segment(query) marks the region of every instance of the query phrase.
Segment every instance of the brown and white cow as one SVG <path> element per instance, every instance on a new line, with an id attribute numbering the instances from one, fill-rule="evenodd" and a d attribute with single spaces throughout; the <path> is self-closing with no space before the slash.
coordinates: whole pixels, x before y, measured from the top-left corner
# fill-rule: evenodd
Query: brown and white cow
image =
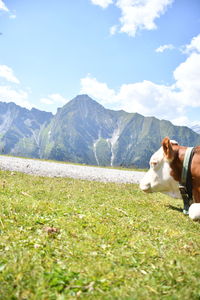
<path id="1" fill-rule="evenodd" d="M 150 168 L 143 178 L 140 183 L 140 188 L 145 192 L 161 192 L 169 195 L 175 198 L 181 198 L 181 195 L 179 191 L 179 181 L 180 183 L 184 157 L 187 147 L 181 146 L 175 141 L 171 140 L 167 137 L 163 139 L 161 148 L 153 154 L 150 160 Z M 200 146 L 197 147 L 195 147 L 194 154 L 191 165 L 192 183 L 193 203 L 189 209 L 189 215 L 193 220 L 200 219 L 200 204 L 195 204 L 200 202 Z"/>

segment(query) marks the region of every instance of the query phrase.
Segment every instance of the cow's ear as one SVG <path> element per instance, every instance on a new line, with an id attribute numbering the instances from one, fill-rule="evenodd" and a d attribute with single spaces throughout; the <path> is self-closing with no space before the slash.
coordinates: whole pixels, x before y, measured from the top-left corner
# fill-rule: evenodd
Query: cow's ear
<path id="1" fill-rule="evenodd" d="M 162 144 L 163 150 L 165 155 L 168 160 L 172 160 L 174 157 L 174 151 L 173 151 L 171 143 L 169 138 L 167 137 L 165 137 L 162 142 Z"/>

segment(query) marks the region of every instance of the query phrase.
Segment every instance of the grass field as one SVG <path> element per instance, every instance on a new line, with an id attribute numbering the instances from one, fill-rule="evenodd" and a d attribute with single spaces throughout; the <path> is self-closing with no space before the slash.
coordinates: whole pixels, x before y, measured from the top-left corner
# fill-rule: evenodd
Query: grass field
<path id="1" fill-rule="evenodd" d="M 8 172 L 0 172 L 0 299 L 46 299 L 121 299 L 133 300 L 140 299 L 200 299 L 200 224 L 192 221 L 180 212 L 182 202 L 160 194 L 153 194 L 147 195 L 141 192 L 136 185 L 109 184 L 68 179 L 43 178 Z"/>

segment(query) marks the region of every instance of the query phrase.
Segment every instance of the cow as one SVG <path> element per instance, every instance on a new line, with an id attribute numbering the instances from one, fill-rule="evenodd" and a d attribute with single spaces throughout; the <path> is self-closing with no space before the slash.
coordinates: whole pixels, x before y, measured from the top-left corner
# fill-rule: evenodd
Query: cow
<path id="1" fill-rule="evenodd" d="M 158 192 L 164 193 L 175 198 L 182 198 L 179 188 L 179 183 L 181 179 L 184 158 L 186 151 L 187 147 L 181 146 L 175 141 L 165 137 L 162 141 L 162 145 L 160 149 L 154 153 L 150 159 L 150 168 L 147 172 L 143 178 L 140 183 L 140 189 L 147 193 Z M 200 146 L 194 148 L 194 154 L 191 163 L 191 174 L 193 203 L 189 208 L 189 217 L 194 220 L 200 219 Z"/>

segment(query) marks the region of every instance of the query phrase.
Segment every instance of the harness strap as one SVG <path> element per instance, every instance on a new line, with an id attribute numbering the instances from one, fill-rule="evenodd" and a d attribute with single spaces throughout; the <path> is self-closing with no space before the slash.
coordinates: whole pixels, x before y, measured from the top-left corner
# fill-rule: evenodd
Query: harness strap
<path id="1" fill-rule="evenodd" d="M 182 185 L 186 185 L 188 173 L 191 162 L 191 158 L 194 147 L 188 147 L 186 150 L 183 163 L 183 167 L 181 177 L 181 183 Z"/>
<path id="2" fill-rule="evenodd" d="M 188 147 L 185 153 L 183 165 L 181 177 L 181 181 L 179 184 L 179 189 L 184 203 L 184 207 L 183 211 L 186 215 L 188 213 L 189 207 L 192 201 L 192 183 L 191 168 L 191 164 L 192 158 L 194 154 L 194 147 Z"/>

